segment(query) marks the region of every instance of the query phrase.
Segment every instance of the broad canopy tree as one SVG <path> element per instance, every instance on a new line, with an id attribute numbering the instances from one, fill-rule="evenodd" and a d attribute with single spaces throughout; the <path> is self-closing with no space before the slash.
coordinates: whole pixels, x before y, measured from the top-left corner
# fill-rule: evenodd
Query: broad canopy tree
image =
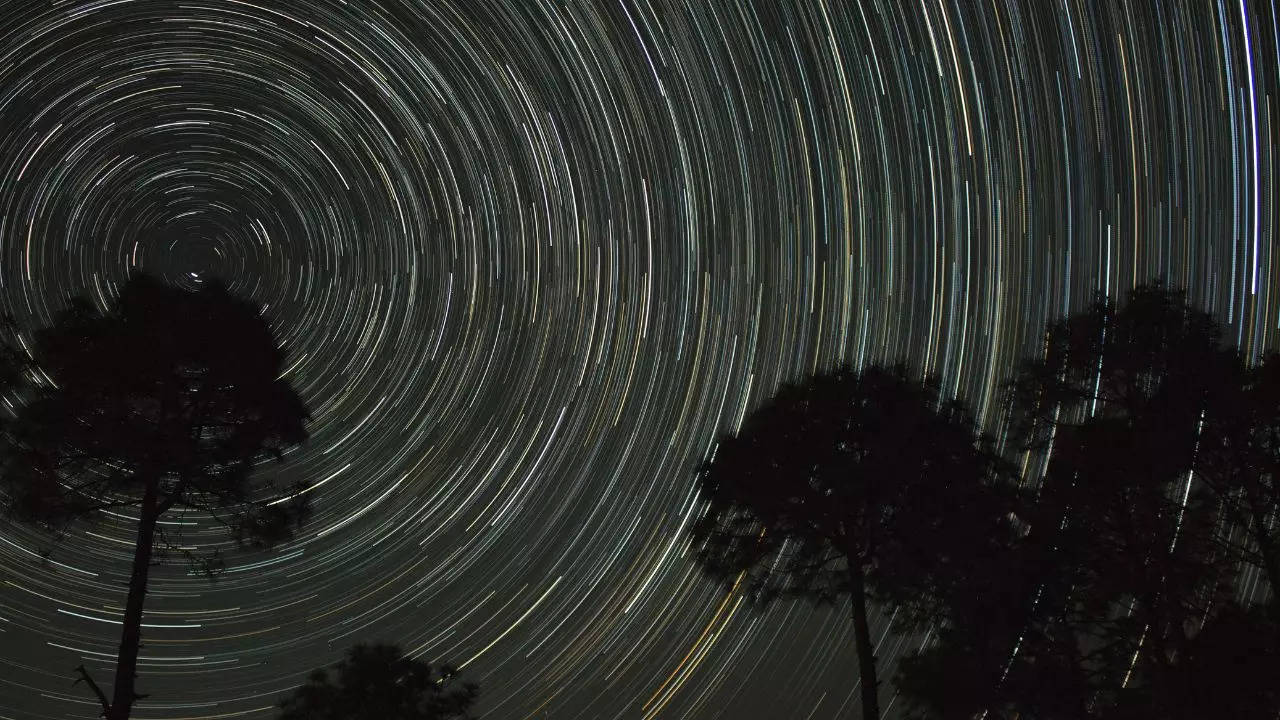
<path id="1" fill-rule="evenodd" d="M 1076 655 L 1065 660 L 1085 672 L 1081 705 L 1100 713 L 1144 685 L 1162 683 L 1179 656 L 1191 629 L 1226 600 L 1235 568 L 1218 543 L 1220 504 L 1202 476 L 1211 466 L 1205 449 L 1206 429 L 1236 411 L 1227 400 L 1240 377 L 1240 358 L 1222 342 L 1222 329 L 1213 316 L 1189 304 L 1183 292 L 1155 283 L 1133 288 L 1122 305 L 1101 295 L 1085 310 L 1048 326 L 1046 353 L 1025 363 L 1011 384 L 1012 438 L 1044 467 L 1036 479 L 1036 501 L 1024 512 L 1031 529 L 1026 545 L 1042 570 L 1036 622 L 1056 624 L 1052 632 L 1042 625 L 1039 633 L 1064 638 L 1056 649 Z"/>
<path id="2" fill-rule="evenodd" d="M 1042 352 L 1025 361 L 1009 385 L 1007 440 L 1025 471 L 1026 493 L 1017 514 L 1025 529 L 1013 545 L 965 583 L 974 602 L 951 603 L 944 614 L 948 619 L 931 648 L 902 662 L 897 683 L 911 717 L 1119 718 L 1140 705 L 1162 717 L 1174 717 L 1186 703 L 1173 690 L 1204 657 L 1215 635 L 1238 631 L 1240 617 L 1259 617 L 1251 610 L 1232 611 L 1232 586 L 1241 563 L 1261 562 L 1241 549 L 1265 546 L 1276 508 L 1270 469 L 1277 467 L 1269 428 L 1280 428 L 1280 395 L 1269 395 L 1275 365 L 1251 369 L 1223 342 L 1221 327 L 1211 315 L 1189 304 L 1183 292 L 1153 282 L 1133 289 L 1122 304 L 1101 295 L 1086 309 L 1048 325 Z M 1230 543 L 1233 523 L 1246 537 L 1242 544 Z"/>
<path id="3" fill-rule="evenodd" d="M 868 621 L 868 605 L 873 601 L 900 605 L 907 628 L 933 619 L 933 600 L 947 596 L 1011 531 L 1008 468 L 961 402 L 946 398 L 935 380 L 914 380 L 902 365 L 843 368 L 783 386 L 769 402 L 749 416 L 738 433 L 721 438 L 712 456 L 696 473 L 707 511 L 690 526 L 698 561 L 709 575 L 728 584 L 742 584 L 757 602 L 788 595 L 825 603 L 848 597 L 852 612 L 864 719 L 879 718 L 876 665 Z"/>
<path id="4" fill-rule="evenodd" d="M 475 684 L 461 682 L 455 669 L 445 664 L 434 668 L 431 664 L 404 656 L 398 646 L 387 644 L 358 644 L 332 669 L 318 669 L 309 676 L 306 682 L 281 701 L 278 720 L 470 720 L 470 711 L 480 692 Z"/>
<path id="5" fill-rule="evenodd" d="M 110 700 L 81 667 L 80 673 L 96 693 L 108 720 L 127 719 L 136 699 L 135 680 L 144 599 L 157 538 L 157 523 L 167 512 L 183 508 L 203 512 L 227 526 L 241 543 L 263 547 L 289 537 L 306 511 L 304 495 L 250 481 L 255 466 L 306 440 L 308 410 L 283 376 L 285 356 L 260 308 L 213 282 L 196 291 L 181 290 L 139 273 L 124 284 L 112 307 L 102 314 L 87 300 L 76 299 L 24 347 L 12 323 L 0 359 L 0 393 L 10 411 L 0 423 L 0 483 L 8 509 L 15 518 L 58 530 L 77 520 L 92 520 L 101 509 L 136 513 L 138 525 L 115 678 Z"/>

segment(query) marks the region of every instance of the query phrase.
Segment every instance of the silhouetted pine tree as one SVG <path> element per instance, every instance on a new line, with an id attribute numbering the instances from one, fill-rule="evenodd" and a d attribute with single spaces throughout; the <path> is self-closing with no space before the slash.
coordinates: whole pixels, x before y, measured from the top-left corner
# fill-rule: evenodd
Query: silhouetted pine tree
<path id="1" fill-rule="evenodd" d="M 910 379 L 903 367 L 872 366 L 861 371 L 845 368 L 782 387 L 773 399 L 749 416 L 738 433 L 720 439 L 713 456 L 697 473 L 707 512 L 690 526 L 699 563 L 711 576 L 731 585 L 741 584 L 757 602 L 788 595 L 825 603 L 848 597 L 852 610 L 864 718 L 879 718 L 877 670 L 868 623 L 869 602 L 903 603 L 901 630 L 933 619 L 937 599 L 951 593 L 993 545 L 1000 545 L 1008 531 L 1008 503 L 1001 477 L 1008 470 L 961 402 L 944 398 L 936 382 Z"/>
<path id="2" fill-rule="evenodd" d="M 989 717 L 1052 718 L 1103 717 L 1153 687 L 1168 687 L 1197 628 L 1226 601 L 1237 564 L 1221 544 L 1222 498 L 1199 476 L 1211 466 L 1209 425 L 1232 412 L 1228 389 L 1240 378 L 1237 355 L 1222 345 L 1220 327 L 1211 316 L 1188 305 L 1183 293 L 1156 283 L 1135 288 L 1122 306 L 1100 297 L 1084 311 L 1049 325 L 1043 354 L 1026 362 L 1010 385 L 1010 445 L 1023 451 L 1018 459 L 1027 480 L 1027 501 L 1016 514 L 1026 529 L 1018 543 L 973 584 L 972 594 L 987 601 L 954 605 L 938 644 L 904 663 L 898 686 L 920 717 L 960 717 L 985 710 Z M 963 695 L 940 676 L 940 668 L 981 647 L 967 673 L 984 688 Z M 938 712 L 940 699 L 949 694 L 970 704 L 961 711 Z M 980 629 L 994 617 L 1014 617 L 1014 622 L 996 622 L 993 642 Z"/>
<path id="3" fill-rule="evenodd" d="M 144 601 L 159 519 L 176 507 L 203 511 L 227 525 L 241 542 L 261 547 L 289 537 L 306 507 L 301 501 L 266 503 L 280 494 L 274 489 L 249 482 L 254 464 L 305 440 L 308 411 L 282 375 L 284 356 L 258 306 L 231 296 L 223 286 L 211 283 L 196 293 L 171 287 L 142 274 L 127 281 L 109 312 L 100 315 L 89 302 L 75 299 L 50 327 L 35 332 L 29 355 L 10 339 L 0 356 L 0 394 L 12 410 L 0 423 L 0 476 L 6 505 L 16 518 L 59 530 L 76 520 L 93 519 L 100 510 L 132 508 L 138 515 L 138 528 L 112 697 L 110 701 L 81 666 L 78 670 L 96 694 L 108 720 L 126 720 L 136 699 L 135 678 Z"/>

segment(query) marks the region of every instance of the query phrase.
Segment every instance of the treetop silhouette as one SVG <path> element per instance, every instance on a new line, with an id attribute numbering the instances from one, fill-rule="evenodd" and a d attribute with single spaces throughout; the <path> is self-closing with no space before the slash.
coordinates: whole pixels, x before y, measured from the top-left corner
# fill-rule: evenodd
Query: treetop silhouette
<path id="1" fill-rule="evenodd" d="M 81 667 L 81 675 L 95 691 L 109 720 L 125 720 L 137 698 L 134 686 L 144 596 L 160 517 L 175 507 L 201 511 L 227 526 L 241 543 L 262 548 L 289 537 L 306 512 L 305 496 L 283 494 L 281 488 L 249 482 L 254 465 L 306 440 L 307 408 L 282 375 L 285 357 L 258 306 L 232 296 L 223 285 L 213 282 L 194 292 L 168 286 L 145 274 L 135 274 L 125 283 L 109 311 L 100 314 L 89 301 L 74 298 L 49 327 L 36 331 L 28 354 L 14 341 L 5 342 L 0 367 L 0 393 L 14 410 L 0 425 L 0 480 L 6 506 L 17 519 L 60 531 L 73 521 L 92 518 L 99 510 L 133 508 L 138 515 L 138 530 L 113 696 L 110 701 Z M 17 338 L 17 328 L 9 326 L 10 338 Z"/>
<path id="2" fill-rule="evenodd" d="M 428 663 L 403 656 L 398 646 L 388 644 L 357 644 L 348 651 L 343 659 L 331 670 L 318 669 L 309 676 L 306 682 L 281 701 L 278 720 L 470 720 L 470 710 L 480 693 L 476 684 L 459 682 L 456 670 L 446 665 L 434 668 Z"/>
<path id="3" fill-rule="evenodd" d="M 1018 517 L 1024 530 L 1006 553 L 993 556 L 987 572 L 966 578 L 952 603 L 931 647 L 904 660 L 896 682 L 912 717 L 1103 718 L 1137 717 L 1138 707 L 1159 717 L 1180 717 L 1175 686 L 1205 669 L 1205 652 L 1222 652 L 1221 637 L 1238 637 L 1243 617 L 1260 618 L 1258 609 L 1233 610 L 1232 588 L 1242 564 L 1260 563 L 1271 525 L 1257 520 L 1276 516 L 1273 475 L 1280 449 L 1268 436 L 1280 424 L 1280 394 L 1270 396 L 1270 361 L 1250 369 L 1222 339 L 1223 331 L 1212 315 L 1189 304 L 1184 292 L 1155 282 L 1133 288 L 1122 304 L 1100 295 L 1086 309 L 1048 325 L 1043 350 L 1025 362 L 1008 386 L 1008 444 L 1026 470 Z M 1230 705 L 1216 688 L 1202 691 L 1220 710 Z"/>
<path id="4" fill-rule="evenodd" d="M 1143 413 L 1162 413 L 1181 423 L 1210 406 L 1215 392 L 1233 377 L 1237 355 L 1223 344 L 1221 327 L 1212 315 L 1189 304 L 1184 291 L 1171 288 L 1158 281 L 1133 288 L 1122 305 L 1100 293 L 1086 309 L 1048 324 L 1043 352 L 1025 361 L 1008 385 L 1009 439 L 1028 448 L 1043 448 L 1060 429 L 1081 424 L 1088 418 L 1132 418 Z M 1169 437 L 1170 449 L 1189 454 L 1195 443 Z"/>
<path id="5" fill-rule="evenodd" d="M 865 718 L 879 717 L 875 663 L 867 618 L 869 599 L 909 606 L 900 616 L 908 627 L 931 616 L 933 599 L 951 592 L 961 576 L 1009 531 L 1009 498 L 999 480 L 1010 471 L 960 402 L 944 399 L 936 381 L 911 379 L 902 365 L 836 370 L 781 387 L 772 399 L 748 418 L 738 433 L 721 438 L 712 457 L 696 474 L 708 510 L 691 527 L 698 561 L 709 575 L 729 584 L 743 583 L 752 599 L 763 601 L 786 595 L 828 603 L 847 596 L 851 601 Z"/>

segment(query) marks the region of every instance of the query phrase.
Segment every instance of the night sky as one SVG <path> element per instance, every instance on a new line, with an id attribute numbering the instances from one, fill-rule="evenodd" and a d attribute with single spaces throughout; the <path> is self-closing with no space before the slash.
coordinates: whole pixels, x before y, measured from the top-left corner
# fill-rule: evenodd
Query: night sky
<path id="1" fill-rule="evenodd" d="M 1276 245 L 1280 87 L 1276 0 L 963 0 L 599 0 L 0 0 L 0 300 L 28 327 L 46 323 L 71 292 L 105 301 L 135 266 L 192 288 L 214 274 L 267 307 L 292 358 L 287 376 L 313 408 L 312 441 L 261 475 L 309 485 L 317 513 L 297 539 L 272 553 L 234 554 L 217 582 L 191 575 L 178 557 L 151 575 L 135 718 L 270 718 L 277 697 L 359 640 L 392 640 L 426 661 L 450 660 L 483 688 L 479 711 L 488 718 L 840 718 L 853 714 L 858 695 L 848 610 L 782 602 L 762 611 L 699 576 L 683 531 L 699 507 L 692 468 L 783 380 L 841 363 L 905 357 L 994 420 L 997 383 L 1038 341 L 1046 319 L 1162 274 L 1214 309 L 1249 354 L 1280 343 L 1280 259 Z M 83 661 L 102 684 L 111 678 L 136 519 L 123 513 L 77 529 L 40 562 L 41 536 L 0 523 L 0 718 L 92 718 L 100 709 L 71 671 Z M 168 516 L 189 546 L 229 548 L 230 541 L 207 516 Z M 888 638 L 878 651 L 885 667 L 916 643 Z"/>

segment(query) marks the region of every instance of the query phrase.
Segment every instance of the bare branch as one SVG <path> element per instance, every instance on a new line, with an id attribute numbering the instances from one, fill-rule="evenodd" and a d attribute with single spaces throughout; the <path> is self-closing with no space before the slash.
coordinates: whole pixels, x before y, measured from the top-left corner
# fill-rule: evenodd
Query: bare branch
<path id="1" fill-rule="evenodd" d="M 84 680 L 98 698 L 103 709 L 101 715 L 105 716 L 110 713 L 111 707 L 104 693 L 88 673 L 83 664 L 76 668 L 76 672 L 82 677 L 73 682 L 73 686 Z"/>

